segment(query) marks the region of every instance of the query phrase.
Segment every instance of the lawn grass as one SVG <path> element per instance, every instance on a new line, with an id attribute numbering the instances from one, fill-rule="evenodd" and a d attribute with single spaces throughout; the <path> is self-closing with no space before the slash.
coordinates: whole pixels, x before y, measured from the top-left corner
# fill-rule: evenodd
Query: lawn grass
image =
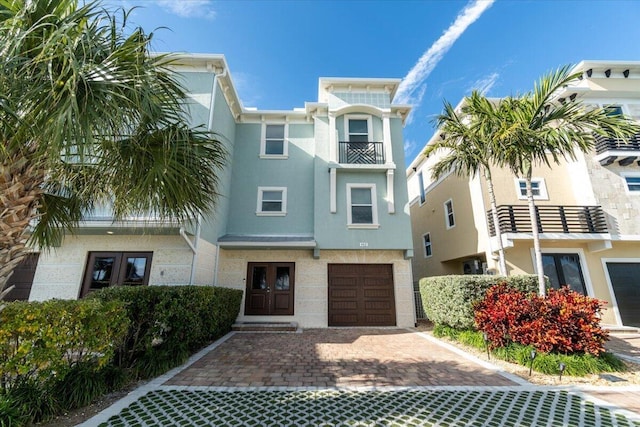
<path id="1" fill-rule="evenodd" d="M 532 366 L 534 371 L 550 375 L 558 375 L 560 363 L 566 365 L 563 375 L 572 376 L 582 376 L 607 372 L 620 372 L 626 369 L 622 361 L 611 353 L 605 352 L 598 357 L 588 354 L 571 354 L 537 353 Z M 478 349 L 486 352 L 486 346 L 482 333 L 474 330 L 460 330 L 442 325 L 435 325 L 433 333 L 437 337 L 446 337 L 461 343 Z M 531 363 L 530 357 L 533 346 L 526 346 L 512 342 L 509 346 L 492 349 L 491 356 L 501 360 L 529 367 Z"/>

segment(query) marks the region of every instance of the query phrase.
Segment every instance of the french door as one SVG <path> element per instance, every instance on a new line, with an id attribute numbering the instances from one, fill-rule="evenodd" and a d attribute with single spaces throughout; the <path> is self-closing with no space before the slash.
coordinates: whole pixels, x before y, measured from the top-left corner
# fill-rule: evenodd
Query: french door
<path id="1" fill-rule="evenodd" d="M 245 305 L 245 315 L 294 315 L 294 295 L 295 263 L 248 263 Z"/>

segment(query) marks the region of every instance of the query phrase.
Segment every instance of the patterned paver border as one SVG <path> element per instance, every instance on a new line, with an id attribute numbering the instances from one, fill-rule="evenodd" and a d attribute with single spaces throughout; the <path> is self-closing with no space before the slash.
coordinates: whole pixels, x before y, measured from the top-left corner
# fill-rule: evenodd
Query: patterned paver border
<path id="1" fill-rule="evenodd" d="M 228 390 L 224 391 L 173 387 L 164 387 L 159 390 L 151 391 L 99 426 L 108 427 L 145 426 L 339 426 L 516 426 L 640 426 L 640 417 L 605 405 L 596 404 L 578 393 L 563 390 L 543 389 L 532 389 L 524 387 L 467 387 L 463 388 L 425 387 L 419 389 L 363 391 L 331 390 Z"/>
<path id="2" fill-rule="evenodd" d="M 80 426 L 124 426 L 277 425 L 290 426 L 313 425 L 332 426 L 343 425 L 376 426 L 501 426 L 505 425 L 524 426 L 551 425 L 576 426 L 629 426 L 640 427 L 640 416 L 590 396 L 579 388 L 547 387 L 534 386 L 522 379 L 507 373 L 493 365 L 423 333 L 417 334 L 442 346 L 469 360 L 517 382 L 521 386 L 469 387 L 426 386 L 422 387 L 222 387 L 166 386 L 162 384 L 198 360 L 231 337 L 231 333 L 191 357 L 187 363 L 148 383 Z M 623 387 L 624 390 L 640 391 L 638 387 Z M 594 392 L 598 387 L 589 387 Z"/>

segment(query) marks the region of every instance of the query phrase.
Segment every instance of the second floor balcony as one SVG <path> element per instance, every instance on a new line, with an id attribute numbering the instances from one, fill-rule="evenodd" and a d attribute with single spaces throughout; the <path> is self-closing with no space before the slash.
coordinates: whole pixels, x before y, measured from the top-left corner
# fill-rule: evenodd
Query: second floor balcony
<path id="1" fill-rule="evenodd" d="M 599 135 L 595 137 L 596 158 L 604 167 L 617 161 L 622 166 L 626 166 L 630 165 L 635 161 L 640 160 L 640 134 L 638 134 L 626 141 L 618 139 L 605 137 Z"/>
<path id="2" fill-rule="evenodd" d="M 609 233 L 604 212 L 600 206 L 578 206 L 556 205 L 545 205 L 543 206 L 536 206 L 538 222 L 537 227 L 539 233 L 588 234 L 600 234 Z M 499 205 L 498 210 L 498 221 L 501 233 L 532 233 L 528 205 Z M 495 237 L 496 231 L 490 209 L 487 213 L 490 234 Z"/>
<path id="3" fill-rule="evenodd" d="M 338 145 L 338 160 L 340 164 L 359 164 L 380 165 L 385 164 L 385 156 L 383 142 L 360 142 L 340 141 Z"/>

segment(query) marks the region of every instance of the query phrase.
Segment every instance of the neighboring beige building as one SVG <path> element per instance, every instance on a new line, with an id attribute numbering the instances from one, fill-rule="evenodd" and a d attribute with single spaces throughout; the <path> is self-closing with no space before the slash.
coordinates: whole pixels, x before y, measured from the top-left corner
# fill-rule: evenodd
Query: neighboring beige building
<path id="1" fill-rule="evenodd" d="M 552 285 L 569 284 L 573 289 L 607 302 L 603 320 L 605 324 L 640 327 L 640 134 L 627 144 L 603 138 L 598 139 L 595 150 L 586 154 L 578 153 L 575 161 L 565 161 L 551 168 L 541 167 L 534 168 L 534 193 L 539 212 L 539 226 L 545 274 L 550 278 Z M 427 159 L 422 153 L 414 159 L 407 170 L 414 247 L 413 276 L 415 281 L 427 276 L 468 273 L 493 274 L 499 270 L 497 251 L 498 246 L 492 223 L 486 182 L 483 177 L 460 178 L 450 174 L 435 182 L 431 178 L 431 168 L 442 154 L 435 153 Z M 559 102 L 577 98 L 586 104 L 613 107 L 640 121 L 640 62 L 614 61 L 583 61 L 575 67 L 575 72 L 582 72 L 582 78 L 557 95 Z M 507 266 L 510 274 L 535 273 L 532 236 L 523 184 L 507 170 L 496 168 L 492 171 Z M 439 132 L 435 132 L 428 144 L 439 138 Z"/>

